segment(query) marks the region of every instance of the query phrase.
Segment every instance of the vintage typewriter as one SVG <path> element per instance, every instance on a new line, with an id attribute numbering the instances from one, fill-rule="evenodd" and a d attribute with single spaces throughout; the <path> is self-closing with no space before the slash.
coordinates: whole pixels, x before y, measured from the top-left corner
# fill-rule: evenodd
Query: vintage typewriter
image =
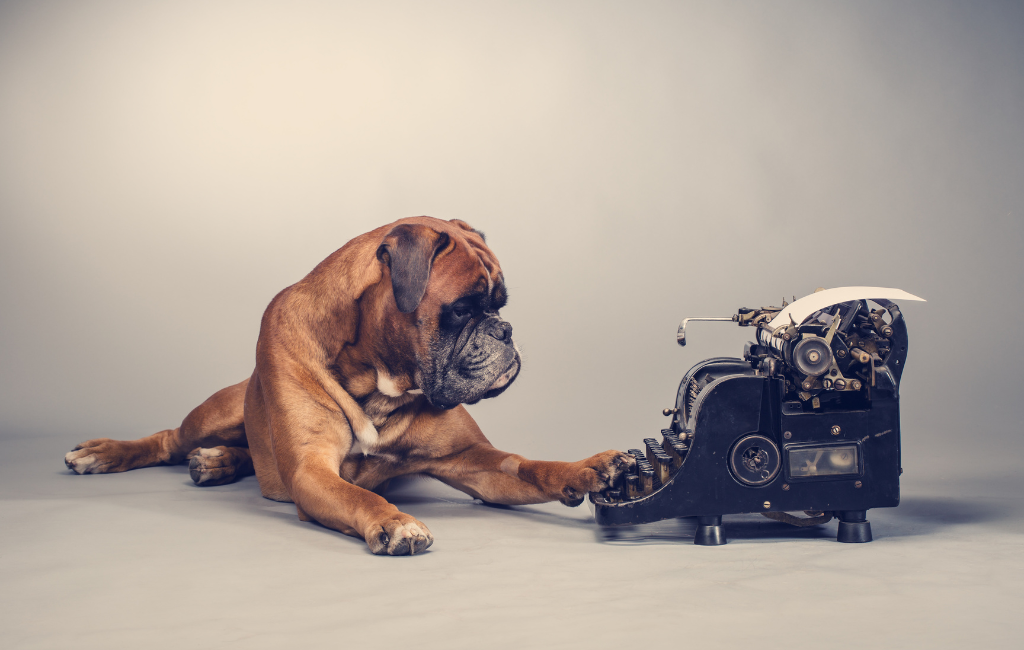
<path id="1" fill-rule="evenodd" d="M 847 287 L 817 292 L 781 307 L 743 308 L 730 318 L 685 318 L 678 328 L 677 342 L 685 346 L 688 321 L 731 321 L 756 330 L 755 341 L 746 344 L 742 359 L 721 357 L 704 360 L 689 370 L 679 386 L 675 406 L 662 412 L 672 420 L 658 438 L 644 438 L 642 448 L 628 450 L 638 462 L 618 486 L 590 496 L 596 522 L 603 527 L 621 527 L 679 517 L 697 517 L 696 545 L 726 544 L 722 515 L 754 512 L 796 526 L 818 525 L 838 518 L 838 542 L 870 542 L 873 536 L 865 513 L 872 508 L 898 506 L 901 469 L 899 386 L 907 356 L 907 328 L 895 300 L 922 300 L 901 290 L 872 287 Z"/>

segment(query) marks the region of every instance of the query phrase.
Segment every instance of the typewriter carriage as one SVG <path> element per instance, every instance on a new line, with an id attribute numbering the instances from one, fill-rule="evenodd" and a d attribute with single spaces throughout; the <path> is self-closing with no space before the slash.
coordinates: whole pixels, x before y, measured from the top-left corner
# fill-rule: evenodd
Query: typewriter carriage
<path id="1" fill-rule="evenodd" d="M 745 346 L 743 358 L 716 357 L 695 364 L 680 382 L 674 407 L 662 412 L 672 418 L 661 439 L 645 438 L 644 449 L 631 449 L 638 466 L 624 478 L 622 486 L 591 496 L 596 521 L 603 526 L 639 524 L 675 517 L 698 517 L 696 545 L 725 544 L 722 515 L 758 512 L 770 518 L 795 525 L 815 525 L 839 518 L 838 541 L 863 543 L 872 539 L 865 511 L 877 507 L 893 507 L 899 504 L 900 449 L 899 388 L 908 348 L 907 329 L 900 309 L 888 297 L 921 300 L 898 290 L 856 287 L 817 293 L 788 305 L 739 310 L 732 318 L 682 320 L 676 339 L 684 346 L 686 325 L 692 320 L 721 320 L 756 329 L 754 341 Z M 869 299 L 879 307 L 871 310 L 868 299 L 850 296 L 862 291 L 859 295 L 888 296 Z M 788 513 L 800 511 L 808 513 L 804 518 Z"/>

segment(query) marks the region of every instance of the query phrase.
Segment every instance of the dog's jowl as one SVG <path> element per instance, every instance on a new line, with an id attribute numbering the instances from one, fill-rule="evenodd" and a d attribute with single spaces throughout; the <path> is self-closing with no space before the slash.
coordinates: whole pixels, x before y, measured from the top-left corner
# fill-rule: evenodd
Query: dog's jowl
<path id="1" fill-rule="evenodd" d="M 304 279 L 278 293 L 264 313 L 256 349 L 256 366 L 250 378 L 221 390 L 190 412 L 179 426 L 133 441 L 98 439 L 82 443 L 64 457 L 68 467 L 79 474 L 117 472 L 154 465 L 187 462 L 196 485 L 220 485 L 254 473 L 266 498 L 295 502 L 298 516 L 365 540 L 372 553 L 397 555 L 423 552 L 434 542 L 428 527 L 372 491 L 393 477 L 410 474 L 430 475 L 474 497 L 498 504 L 529 504 L 555 500 L 577 506 L 587 494 L 609 487 L 632 460 L 618 451 L 607 451 L 578 462 L 533 461 L 492 447 L 463 405 L 499 395 L 513 382 L 522 368 L 511 325 L 498 314 L 508 298 L 501 267 L 481 234 L 462 221 L 421 217 L 404 219 L 355 238 L 314 268 Z"/>

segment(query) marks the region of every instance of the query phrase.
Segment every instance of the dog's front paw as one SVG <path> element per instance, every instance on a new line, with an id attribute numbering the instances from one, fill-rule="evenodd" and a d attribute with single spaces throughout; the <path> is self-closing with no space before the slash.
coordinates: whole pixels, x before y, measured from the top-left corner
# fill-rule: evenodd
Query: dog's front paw
<path id="1" fill-rule="evenodd" d="M 635 465 L 635 458 L 628 454 L 613 450 L 609 450 L 573 464 L 573 471 L 562 489 L 559 501 L 567 506 L 574 507 L 580 505 L 585 498 L 587 493 L 598 492 L 618 484 L 629 467 Z"/>
<path id="2" fill-rule="evenodd" d="M 421 553 L 431 546 L 434 540 L 427 526 L 408 514 L 397 512 L 384 519 L 373 524 L 364 534 L 364 538 L 371 551 L 378 555 L 413 555 Z"/>

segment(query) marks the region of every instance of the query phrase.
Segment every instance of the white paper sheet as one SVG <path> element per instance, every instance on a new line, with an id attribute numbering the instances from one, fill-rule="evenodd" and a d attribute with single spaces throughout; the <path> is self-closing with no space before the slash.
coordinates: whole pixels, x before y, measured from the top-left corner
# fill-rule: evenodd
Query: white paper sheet
<path id="1" fill-rule="evenodd" d="M 859 299 L 870 299 L 879 298 L 894 301 L 905 300 L 926 301 L 921 298 L 899 289 L 891 288 L 854 286 L 829 289 L 808 295 L 786 306 L 768 325 L 773 328 L 789 323 L 791 316 L 794 323 L 799 325 L 811 314 L 826 307 L 837 304 Z"/>

